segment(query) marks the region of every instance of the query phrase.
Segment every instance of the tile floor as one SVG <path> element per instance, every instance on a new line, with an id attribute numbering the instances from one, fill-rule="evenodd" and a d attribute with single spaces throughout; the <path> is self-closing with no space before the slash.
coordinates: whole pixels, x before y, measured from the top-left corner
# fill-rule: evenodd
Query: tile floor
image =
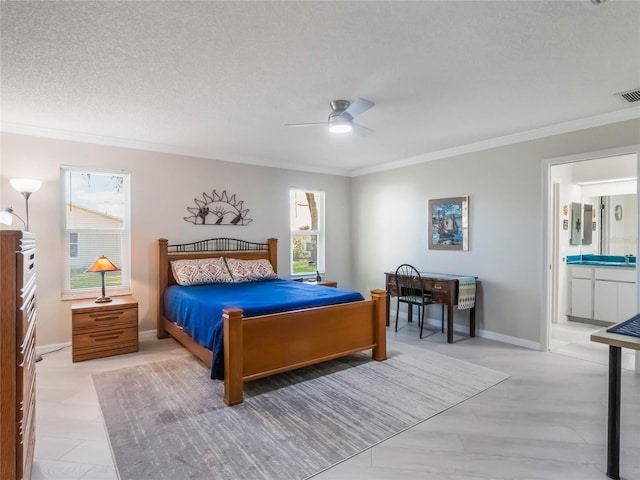
<path id="1" fill-rule="evenodd" d="M 537 352 L 481 338 L 470 339 L 461 334 L 455 335 L 455 344 L 447 345 L 445 335 L 436 332 L 420 341 L 415 325 L 403 324 L 398 333 L 389 332 L 389 341 L 405 349 L 422 348 L 468 361 L 511 374 L 510 379 L 314 477 L 323 480 L 393 479 L 484 480 L 493 479 L 526 480 L 542 479 L 575 480 L 605 479 L 606 437 L 607 369 L 604 364 L 563 354 Z M 130 366 L 186 354 L 172 339 L 159 341 L 148 335 L 142 335 L 138 353 L 72 364 L 70 348 L 45 355 L 44 361 L 37 364 L 37 408 L 34 480 L 113 480 L 117 479 L 98 403 L 90 378 L 91 373 Z M 621 475 L 625 480 L 640 479 L 640 376 L 626 370 L 623 374 Z"/>
<path id="2" fill-rule="evenodd" d="M 590 335 L 604 327 L 583 323 L 571 321 L 563 321 L 551 325 L 551 333 L 550 350 L 553 352 L 571 356 L 577 358 L 602 364 L 608 366 L 608 360 L 609 350 L 607 345 L 590 341 Z M 635 352 L 628 349 L 622 349 L 622 367 L 629 370 L 635 370 Z"/>

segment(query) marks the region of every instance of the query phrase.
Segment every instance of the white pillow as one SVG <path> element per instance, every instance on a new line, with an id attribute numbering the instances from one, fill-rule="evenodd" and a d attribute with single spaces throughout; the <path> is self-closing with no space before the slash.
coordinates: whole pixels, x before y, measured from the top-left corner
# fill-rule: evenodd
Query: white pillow
<path id="1" fill-rule="evenodd" d="M 234 282 L 242 282 L 272 279 L 278 278 L 270 262 L 266 259 L 252 260 L 243 260 L 231 258 L 226 258 L 226 262 Z"/>
<path id="2" fill-rule="evenodd" d="M 171 261 L 171 266 L 174 277 L 178 284 L 185 286 L 213 283 L 221 283 L 234 282 L 223 258 L 219 258 L 189 259 Z"/>

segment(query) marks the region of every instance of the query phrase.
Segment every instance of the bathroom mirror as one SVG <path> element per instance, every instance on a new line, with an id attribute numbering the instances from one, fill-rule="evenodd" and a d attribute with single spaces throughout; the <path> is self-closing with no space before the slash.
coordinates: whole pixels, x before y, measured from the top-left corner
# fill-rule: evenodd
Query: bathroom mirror
<path id="1" fill-rule="evenodd" d="M 599 251 L 601 255 L 625 255 L 629 254 L 634 255 L 638 255 L 638 217 L 637 194 L 623 194 L 619 195 L 604 196 L 600 197 L 601 202 L 600 209 L 601 209 L 602 237 Z"/>
<path id="2" fill-rule="evenodd" d="M 593 209 L 592 205 L 586 203 L 583 207 L 583 219 L 582 224 L 583 228 L 582 239 L 582 245 L 592 245 L 592 236 L 593 216 L 592 218 Z"/>
<path id="3" fill-rule="evenodd" d="M 583 221 L 582 214 L 582 203 L 572 202 L 571 207 L 571 226 L 570 245 L 580 245 L 582 240 L 582 225 Z"/>

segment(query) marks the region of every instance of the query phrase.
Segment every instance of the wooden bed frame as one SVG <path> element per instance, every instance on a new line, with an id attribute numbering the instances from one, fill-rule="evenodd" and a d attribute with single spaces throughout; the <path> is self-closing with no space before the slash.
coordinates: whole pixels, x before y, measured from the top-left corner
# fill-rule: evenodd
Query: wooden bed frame
<path id="1" fill-rule="evenodd" d="M 369 300 L 291 311 L 283 313 L 244 318 L 242 310 L 237 307 L 223 310 L 224 332 L 224 402 L 230 406 L 243 402 L 243 386 L 244 382 L 348 355 L 360 351 L 372 349 L 372 358 L 377 361 L 386 360 L 386 308 L 387 296 L 385 290 L 373 290 Z M 159 339 L 173 337 L 210 368 L 213 361 L 213 352 L 199 345 L 176 324 L 166 319 L 163 300 L 165 288 L 176 283 L 169 264 L 173 260 L 221 257 L 244 259 L 268 259 L 277 273 L 277 239 L 271 238 L 265 243 L 256 243 L 226 238 L 209 239 L 188 244 L 168 245 L 168 240 L 161 238 L 158 242 L 158 304 L 157 335 Z"/>

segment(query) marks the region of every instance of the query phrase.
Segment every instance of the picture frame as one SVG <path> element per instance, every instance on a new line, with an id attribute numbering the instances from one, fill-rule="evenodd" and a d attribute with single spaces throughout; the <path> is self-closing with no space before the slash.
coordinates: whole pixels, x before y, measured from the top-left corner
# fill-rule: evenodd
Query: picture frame
<path id="1" fill-rule="evenodd" d="M 465 251 L 469 250 L 469 196 L 462 196 L 458 197 L 453 197 L 428 200 L 428 248 L 431 250 L 444 250 Z"/>

